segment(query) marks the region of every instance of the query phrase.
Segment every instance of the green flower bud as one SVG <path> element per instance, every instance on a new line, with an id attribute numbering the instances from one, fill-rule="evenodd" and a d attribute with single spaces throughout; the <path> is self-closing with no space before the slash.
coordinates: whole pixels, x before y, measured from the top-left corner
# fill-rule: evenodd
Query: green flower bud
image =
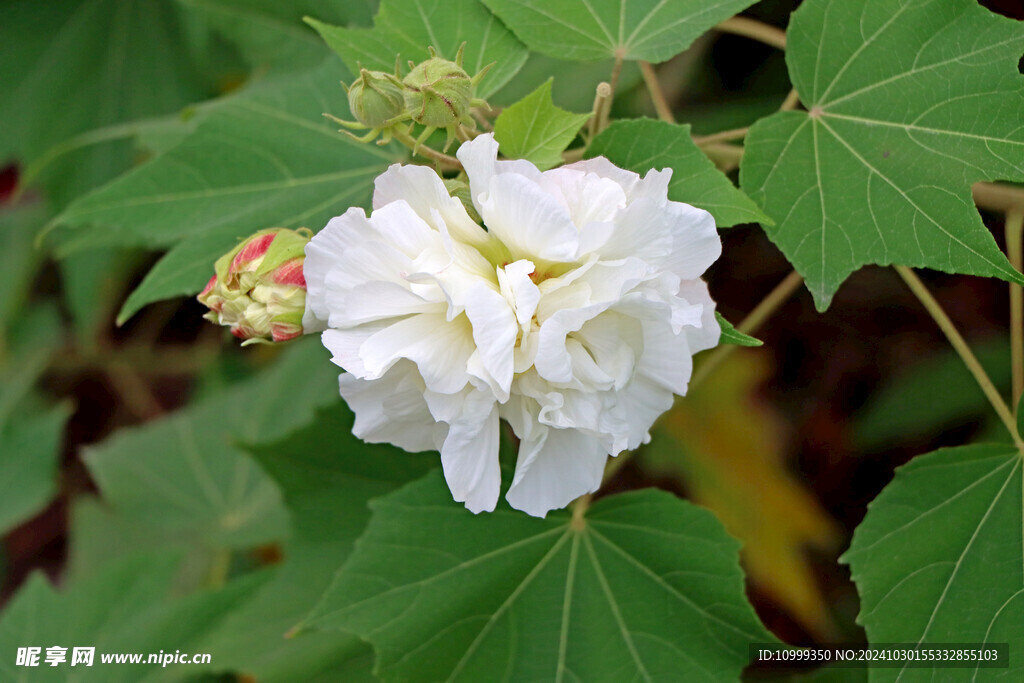
<path id="1" fill-rule="evenodd" d="M 402 117 L 405 112 L 405 94 L 402 84 L 396 77 L 386 73 L 362 69 L 359 77 L 348 89 L 348 99 L 350 110 L 358 122 L 371 129 L 375 129 L 387 127 Z"/>
<path id="2" fill-rule="evenodd" d="M 458 62 L 454 62 L 437 57 L 435 52 L 431 49 L 431 58 L 413 67 L 412 71 L 403 79 L 406 89 L 406 104 L 414 121 L 427 127 L 444 128 L 456 125 L 461 122 L 471 122 L 470 109 L 474 94 L 474 86 L 471 78 Z M 461 49 L 459 55 L 461 62 Z"/>
<path id="3" fill-rule="evenodd" d="M 259 231 L 216 261 L 214 274 L 197 299 L 211 310 L 204 318 L 221 325 L 229 326 L 235 336 L 245 340 L 244 345 L 261 341 L 285 341 L 303 334 L 302 320 L 305 307 L 306 284 L 303 274 L 304 248 L 312 234 L 304 228 L 295 231 L 282 228 L 272 228 Z"/>

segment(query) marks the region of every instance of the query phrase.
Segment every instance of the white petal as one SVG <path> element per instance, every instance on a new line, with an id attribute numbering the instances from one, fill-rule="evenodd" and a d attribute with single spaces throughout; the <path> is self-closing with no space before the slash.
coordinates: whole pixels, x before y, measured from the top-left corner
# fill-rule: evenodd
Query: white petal
<path id="1" fill-rule="evenodd" d="M 424 166 L 394 164 L 374 180 L 375 188 L 373 202 L 374 210 L 392 202 L 405 201 L 426 222 L 439 229 L 435 219 L 435 214 L 441 218 L 450 234 L 457 240 L 469 244 L 486 244 L 489 240 L 487 233 L 471 219 L 459 200 L 450 196 L 441 179 L 431 168 Z"/>
<path id="2" fill-rule="evenodd" d="M 689 347 L 688 339 L 682 332 L 675 334 L 667 322 L 645 321 L 643 325 L 644 337 L 644 351 L 637 369 L 638 373 L 645 375 L 670 391 L 680 395 L 685 395 L 692 372 L 692 351 Z"/>
<path id="3" fill-rule="evenodd" d="M 367 219 L 364 210 L 354 206 L 341 216 L 331 219 L 325 228 L 312 238 L 304 247 L 305 257 L 303 265 L 303 274 L 307 284 L 306 303 L 307 312 L 317 319 L 325 321 L 329 318 L 330 311 L 325 298 L 326 290 L 326 279 L 328 275 L 344 257 L 348 243 L 349 231 L 344 228 L 348 225 L 366 225 Z"/>
<path id="4" fill-rule="evenodd" d="M 535 313 L 541 296 L 537 285 L 530 279 L 530 275 L 535 272 L 535 265 L 527 260 L 520 260 L 498 269 L 497 274 L 501 292 L 506 299 L 514 304 L 516 319 L 522 327 L 528 327 Z"/>
<path id="5" fill-rule="evenodd" d="M 577 497 L 597 490 L 600 485 L 607 454 L 599 440 L 574 430 L 563 430 L 548 428 L 543 437 L 534 441 L 521 442 L 514 480 L 505 497 L 511 506 L 535 517 L 544 517 L 550 510 L 564 507 Z"/>
<path id="6" fill-rule="evenodd" d="M 622 186 L 613 180 L 589 173 L 565 167 L 545 172 L 543 187 L 561 200 L 574 224 L 580 228 L 594 222 L 605 222 L 613 220 L 618 212 L 627 205 L 627 196 Z"/>
<path id="7" fill-rule="evenodd" d="M 628 199 L 632 199 L 632 193 L 641 181 L 641 177 L 637 173 L 620 168 L 616 166 L 603 156 L 593 158 L 572 163 L 562 167 L 557 170 L 572 170 L 592 174 L 602 178 L 606 178 L 613 181 L 620 186 Z"/>
<path id="8" fill-rule="evenodd" d="M 492 133 L 487 133 L 461 145 L 456 154 L 463 165 L 469 178 L 471 195 L 475 206 L 482 216 L 481 205 L 490 189 L 492 177 L 499 174 L 518 174 L 534 181 L 539 181 L 542 173 L 530 162 L 523 160 L 497 161 L 498 145 Z"/>
<path id="9" fill-rule="evenodd" d="M 422 314 L 403 319 L 381 330 L 365 341 L 360 350 L 360 354 L 369 376 L 380 376 L 400 358 L 407 358 L 416 364 L 428 389 L 441 393 L 454 393 L 461 390 L 470 379 L 466 371 L 466 362 L 474 350 L 471 327 L 468 320 L 462 317 L 450 322 L 442 315 Z"/>
<path id="10" fill-rule="evenodd" d="M 468 509 L 475 513 L 494 510 L 500 491 L 499 447 L 500 443 L 498 409 L 492 398 L 475 393 L 468 399 L 458 420 L 452 422 L 441 450 L 442 465 L 445 477 L 454 499 L 465 504 Z"/>
<path id="11" fill-rule="evenodd" d="M 667 202 L 666 214 L 673 237 L 672 253 L 664 266 L 683 280 L 698 279 L 722 253 L 721 241 L 716 229 L 713 217 L 706 211 L 678 202 Z"/>
<path id="12" fill-rule="evenodd" d="M 479 281 L 468 294 L 465 305 L 466 314 L 472 324 L 472 335 L 482 363 L 489 376 L 479 377 L 487 382 L 492 377 L 500 391 L 497 398 L 501 401 L 507 400 L 513 376 L 514 349 L 519 330 L 516 317 L 504 296 Z"/>
<path id="13" fill-rule="evenodd" d="M 490 232 L 508 247 L 514 258 L 539 259 L 548 261 L 565 262 L 575 259 L 579 243 L 578 231 L 564 207 L 554 198 L 543 190 L 534 182 L 519 174 L 505 174 L 492 179 L 487 196 L 480 206 L 480 213 Z"/>
<path id="14" fill-rule="evenodd" d="M 321 339 L 324 346 L 333 353 L 332 362 L 361 379 L 368 379 L 368 373 L 359 354 L 363 343 L 372 336 L 386 327 L 390 323 L 373 323 L 354 328 L 341 330 L 337 329 L 329 329 L 323 332 Z"/>
<path id="15" fill-rule="evenodd" d="M 634 201 L 620 213 L 615 222 L 615 232 L 599 249 L 602 258 L 608 260 L 632 257 L 656 263 L 664 262 L 672 252 L 674 236 L 671 227 L 671 215 L 665 211 L 666 201 L 647 198 Z"/>
<path id="16" fill-rule="evenodd" d="M 428 300 L 414 293 L 407 288 L 392 282 L 372 281 L 328 297 L 331 302 L 332 310 L 343 311 L 343 316 L 332 316 L 331 322 L 335 327 L 352 326 L 375 321 L 421 313 L 444 313 L 448 310 L 445 302 Z"/>
<path id="17" fill-rule="evenodd" d="M 635 449 L 650 440 L 649 430 L 656 419 L 673 405 L 673 396 L 671 391 L 664 388 L 646 377 L 638 375 L 624 390 L 616 393 L 614 408 L 605 415 L 606 421 L 601 432 L 614 436 L 610 451 L 615 454 L 623 450 Z"/>
<path id="18" fill-rule="evenodd" d="M 720 340 L 721 328 L 714 314 L 716 303 L 711 299 L 706 283 L 701 280 L 690 280 L 680 283 L 679 296 L 692 305 L 700 305 L 702 308 L 699 327 L 693 326 L 683 327 L 683 332 L 687 337 L 689 348 L 692 354 L 717 346 Z"/>
<path id="19" fill-rule="evenodd" d="M 370 381 L 359 379 L 348 373 L 342 374 L 339 379 L 340 392 L 356 416 L 353 432 L 356 436 L 370 443 L 389 443 L 411 452 L 434 450 L 440 446 L 447 432 L 447 425 L 437 423 L 430 414 L 423 396 L 423 386 L 413 366 L 406 361 L 397 365 L 382 378 Z"/>

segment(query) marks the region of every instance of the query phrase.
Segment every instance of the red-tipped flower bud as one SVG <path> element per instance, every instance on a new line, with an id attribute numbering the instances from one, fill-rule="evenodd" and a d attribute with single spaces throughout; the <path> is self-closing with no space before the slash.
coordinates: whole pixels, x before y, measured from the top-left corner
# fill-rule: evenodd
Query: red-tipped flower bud
<path id="1" fill-rule="evenodd" d="M 302 320 L 305 307 L 306 285 L 303 274 L 304 248 L 312 234 L 306 229 L 271 228 L 257 232 L 220 258 L 215 265 L 215 273 L 197 299 L 210 309 L 205 318 L 221 325 L 229 326 L 234 335 L 244 340 L 243 345 L 264 341 L 281 342 L 303 334 Z"/>

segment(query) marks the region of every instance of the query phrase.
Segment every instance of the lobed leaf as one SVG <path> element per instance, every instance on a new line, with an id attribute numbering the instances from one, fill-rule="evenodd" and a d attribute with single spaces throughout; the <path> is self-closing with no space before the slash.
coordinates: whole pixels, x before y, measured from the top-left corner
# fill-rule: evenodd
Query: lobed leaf
<path id="1" fill-rule="evenodd" d="M 741 167 L 741 185 L 776 223 L 765 230 L 805 279 L 819 309 L 823 311 L 846 276 L 865 264 L 895 264 L 1000 278 L 1020 284 L 1024 279 L 1003 256 L 975 209 L 970 189 L 973 182 L 998 179 L 1024 181 L 1024 126 L 1019 115 L 1024 107 L 1024 80 L 1016 67 L 1024 49 L 1024 24 L 991 13 L 972 0 L 852 0 L 845 2 L 807 1 L 792 16 L 786 57 L 791 79 L 808 111 L 779 113 L 758 122 L 750 130 Z"/>
<path id="2" fill-rule="evenodd" d="M 897 470 L 895 478 L 869 506 L 868 514 L 855 533 L 850 549 L 840 559 L 849 565 L 862 602 L 859 618 L 871 642 L 944 642 L 1009 643 L 1010 663 L 1009 669 L 986 669 L 984 673 L 1018 681 L 1024 673 L 1024 663 L 1012 654 L 1024 647 L 1024 556 L 1022 505 L 1024 457 L 1010 445 L 975 445 L 936 451 L 919 457 Z M 947 669 L 937 668 L 871 669 L 871 679 L 908 681 L 946 679 L 953 671 L 966 681 L 980 673 L 974 669 Z"/>
<path id="3" fill-rule="evenodd" d="M 306 625 L 355 633 L 372 643 L 377 654 L 376 673 L 386 680 L 421 681 L 448 680 L 735 680 L 747 662 L 747 643 L 771 640 L 743 596 L 743 575 L 737 563 L 738 544 L 726 534 L 711 514 L 663 492 L 648 489 L 598 500 L 580 520 L 560 511 L 541 521 L 503 507 L 496 512 L 476 517 L 453 502 L 440 474 L 435 473 L 371 504 L 373 512 L 369 527 Z"/>
<path id="4" fill-rule="evenodd" d="M 112 438 L 88 450 L 83 458 L 106 500 L 124 515 L 141 519 L 161 530 L 190 534 L 217 548 L 242 548 L 277 540 L 286 534 L 287 520 L 276 485 L 238 444 L 273 441 L 311 421 L 315 409 L 337 399 L 336 375 L 328 367 L 315 339 L 298 342 L 267 372 L 218 394 L 214 394 L 165 419 L 117 432 Z"/>
<path id="5" fill-rule="evenodd" d="M 546 170 L 562 163 L 562 153 L 576 137 L 580 129 L 589 118 L 591 114 L 575 114 L 555 106 L 551 97 L 553 77 L 549 79 L 529 95 L 518 102 L 504 109 L 495 121 L 494 134 L 504 156 L 508 158 L 526 159 L 532 162 L 541 170 Z"/>
<path id="6" fill-rule="evenodd" d="M 176 246 L 146 279 L 120 315 L 122 321 L 143 306 L 156 300 L 200 291 L 212 273 L 212 263 L 236 240 L 266 227 L 309 227 L 316 230 L 352 205 L 368 205 L 374 177 L 403 156 L 390 149 L 356 143 L 322 118 L 325 111 L 346 115 L 346 99 L 338 81 L 345 71 L 334 62 L 230 99 L 212 110 L 178 146 L 73 203 L 53 222 L 66 228 L 58 233 L 64 253 L 113 244 L 154 248 Z"/>
<path id="7" fill-rule="evenodd" d="M 532 50 L 563 59 L 593 61 L 621 55 L 623 59 L 662 62 L 685 50 L 694 40 L 720 22 L 755 4 L 753 0 L 614 0 L 482 0 Z"/>

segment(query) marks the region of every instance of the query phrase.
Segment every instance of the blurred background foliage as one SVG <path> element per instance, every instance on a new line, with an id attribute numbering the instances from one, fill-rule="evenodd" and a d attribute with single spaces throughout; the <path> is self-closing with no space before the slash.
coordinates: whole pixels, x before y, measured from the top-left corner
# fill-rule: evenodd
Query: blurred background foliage
<path id="1" fill-rule="evenodd" d="M 50 2 L 0 0 L 0 347 L 0 564 L 3 649 L 32 633 L 57 638 L 95 632 L 100 605 L 113 640 L 126 635 L 139 651 L 169 642 L 217 652 L 218 666 L 272 680 L 333 680 L 342 666 L 349 681 L 369 678 L 370 649 L 355 638 L 321 634 L 285 641 L 279 636 L 306 615 L 366 524 L 367 502 L 434 467 L 434 458 L 367 446 L 349 436 L 351 416 L 336 396 L 336 375 L 314 338 L 287 348 L 240 348 L 206 322 L 192 298 L 129 307 L 118 327 L 118 310 L 169 246 L 177 257 L 165 268 L 191 266 L 200 280 L 213 264 L 195 263 L 185 242 L 132 243 L 102 224 L 90 225 L 88 249 L 48 230 L 52 218 L 84 194 L 170 149 L 212 116 L 302 85 L 327 60 L 337 74 L 344 68 L 301 18 L 310 15 L 335 25 L 370 26 L 374 0 L 93 0 Z M 800 643 L 860 640 L 855 589 L 836 559 L 895 467 L 930 449 L 998 436 L 981 392 L 894 273 L 870 266 L 851 276 L 825 314 L 817 314 L 806 290 L 792 297 L 758 335 L 765 347 L 737 351 L 657 424 L 652 444 L 617 473 L 607 490 L 664 487 L 711 509 L 740 541 L 754 605 L 765 624 L 786 641 Z M 712 32 L 657 69 L 678 119 L 701 134 L 745 126 L 776 109 L 790 88 L 782 53 L 744 38 Z M 928 274 L 929 283 L 1002 388 L 1009 384 L 1006 286 L 995 280 Z M 723 231 L 726 255 L 708 274 L 712 292 L 727 319 L 740 320 L 791 268 L 755 224 Z M 580 64 L 532 54 L 517 78 L 489 99 L 498 107 L 513 103 L 553 76 L 553 101 L 572 112 L 590 111 L 595 84 L 608 77 L 610 63 Z M 654 116 L 637 67 L 626 65 L 612 116 Z M 763 0 L 746 14 L 783 28 L 798 0 Z M 990 0 L 985 6 L 1024 19 L 1019 2 Z M 185 614 L 205 627 L 189 634 L 176 631 Z M 238 235 L 233 224 L 214 237 L 227 249 Z M 336 87 L 324 110 L 343 108 L 344 93 Z M 365 469 L 370 453 L 390 466 Z M 1001 236 L 1001 216 L 985 220 Z M 332 216 L 345 208 L 331 203 L 322 209 Z M 331 494 L 343 485 L 349 498 Z"/>

